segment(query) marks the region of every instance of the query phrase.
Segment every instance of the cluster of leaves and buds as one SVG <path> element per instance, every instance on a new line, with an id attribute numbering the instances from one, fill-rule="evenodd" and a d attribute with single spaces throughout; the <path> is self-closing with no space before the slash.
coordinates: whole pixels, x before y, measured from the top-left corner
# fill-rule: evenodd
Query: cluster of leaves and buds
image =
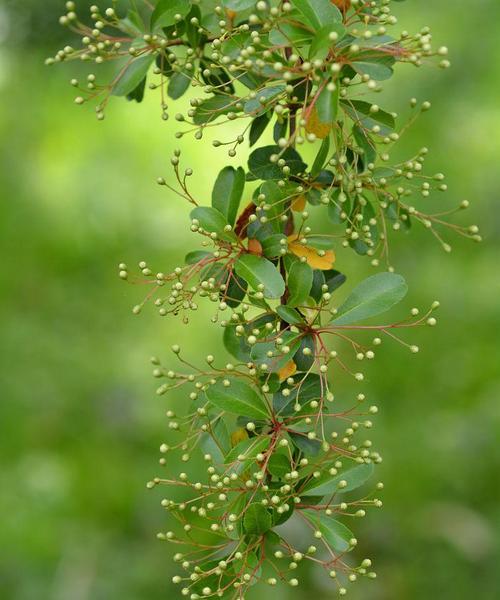
<path id="1" fill-rule="evenodd" d="M 408 288 L 402 276 L 395 273 L 389 254 L 390 232 L 408 231 L 414 223 L 425 226 L 448 252 L 451 248 L 441 232 L 448 229 L 479 242 L 477 226 L 462 227 L 446 219 L 455 211 L 429 212 L 424 206 L 433 193 L 446 191 L 443 174 L 425 174 L 426 147 L 402 161 L 390 158 L 401 136 L 431 104 L 410 99 L 410 115 L 404 120 L 373 101 L 399 62 L 415 68 L 430 62 L 448 68 L 447 48 L 433 48 L 430 30 L 392 33 L 397 23 L 389 0 L 145 0 L 141 3 L 130 0 L 128 9 L 90 7 L 90 26 L 80 19 L 72 1 L 60 21 L 81 37 L 81 46 L 61 49 L 48 63 L 79 59 L 90 63 L 119 62 L 112 81 L 103 83 L 91 72 L 85 84 L 71 80 L 78 90 L 77 104 L 93 103 L 101 120 L 113 95 L 141 102 L 147 89 L 159 95 L 161 117 L 169 119 L 167 99 L 176 100 L 189 92 L 189 110 L 174 115 L 179 124 L 178 140 L 189 134 L 200 141 L 207 129 L 231 121 L 232 139 L 213 141 L 233 159 L 244 142 L 253 147 L 246 167 L 228 165 L 215 177 L 210 206 L 196 200 L 188 185 L 194 170 L 182 166 L 180 149 L 171 158 L 174 177 L 159 177 L 158 184 L 191 204 L 190 230 L 200 236 L 200 248 L 189 252 L 183 264 L 166 273 L 153 271 L 144 260 L 134 275 L 123 263 L 119 267 L 120 278 L 149 286 L 147 297 L 133 309 L 136 314 L 149 302 L 163 315 L 179 315 L 186 324 L 203 299 L 214 304 L 212 321 L 223 327 L 223 343 L 233 363 L 207 356 L 205 366 L 190 365 L 178 344 L 171 347 L 179 365 L 175 370 L 152 358 L 159 396 L 171 390 L 186 390 L 191 404 L 182 416 L 168 410 L 169 438 L 161 447 L 161 464 L 168 472 L 147 484 L 170 490 L 161 503 L 172 518 L 171 529 L 157 536 L 176 545 L 179 574 L 173 580 L 191 600 L 213 596 L 241 598 L 255 582 L 300 584 L 300 563 L 308 561 L 331 577 L 340 596 L 360 577 L 375 578 L 370 558 L 356 559 L 357 540 L 348 523 L 383 504 L 377 495 L 384 485 L 368 483 L 381 457 L 366 436 L 378 407 L 367 404 L 364 392 L 353 391 L 351 408 L 337 409 L 333 383 L 339 368 L 360 383 L 365 375 L 353 365 L 372 359 L 383 338 L 400 344 L 416 354 L 419 348 L 399 336 L 401 331 L 423 325 L 434 326 L 437 300 L 424 312 L 411 308 L 408 318 L 374 324 L 373 320 L 404 299 Z M 337 302 L 337 290 L 347 278 L 336 267 L 336 248 L 345 246 L 383 270 L 355 284 L 343 302 Z M 199 455 L 207 462 L 205 475 L 200 477 L 195 465 L 179 473 L 179 466 Z M 323 230 L 316 232 L 307 224 L 313 210 L 324 211 Z M 302 533 L 295 537 L 286 523 L 292 518 Z M 273 143 L 257 145 L 263 135 Z M 313 153 L 310 165 L 303 156 Z"/>

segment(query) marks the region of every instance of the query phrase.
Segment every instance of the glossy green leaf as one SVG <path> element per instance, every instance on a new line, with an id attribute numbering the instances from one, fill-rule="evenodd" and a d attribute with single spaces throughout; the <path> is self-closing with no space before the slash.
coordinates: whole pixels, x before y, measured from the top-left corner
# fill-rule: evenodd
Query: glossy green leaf
<path id="1" fill-rule="evenodd" d="M 374 275 L 366 279 L 357 286 L 345 301 L 339 308 L 336 315 L 331 323 L 335 325 L 349 325 L 383 313 L 402 300 L 408 291 L 408 287 L 403 276 L 388 272 Z"/>
<path id="2" fill-rule="evenodd" d="M 309 439 L 305 433 L 289 432 L 289 435 L 294 445 L 302 452 L 306 455 L 316 456 L 321 449 L 321 442 L 316 439 Z"/>
<path id="3" fill-rule="evenodd" d="M 176 22 L 175 16 L 178 14 L 184 17 L 188 14 L 191 8 L 191 2 L 188 0 L 159 0 L 156 5 L 151 17 L 151 28 L 167 27 L 175 24 Z"/>
<path id="4" fill-rule="evenodd" d="M 296 150 L 289 148 L 283 152 L 278 146 L 266 146 L 253 151 L 249 158 L 248 164 L 249 170 L 257 179 L 267 180 L 280 179 L 284 176 L 281 168 L 270 160 L 272 155 L 278 155 L 285 160 L 287 165 L 290 169 L 291 174 L 296 174 L 305 171 L 307 165 L 302 161 L 300 156 Z"/>
<path id="5" fill-rule="evenodd" d="M 312 477 L 300 490 L 300 494 L 308 494 L 316 496 L 329 496 L 338 493 L 344 493 L 352 491 L 360 487 L 370 479 L 375 467 L 371 464 L 361 464 L 353 467 L 337 475 L 331 475 L 328 470 L 322 470 L 319 478 Z M 346 481 L 348 486 L 341 488 L 338 487 L 340 481 Z"/>
<path id="6" fill-rule="evenodd" d="M 344 37 L 346 30 L 342 22 L 333 22 L 322 27 L 313 37 L 309 52 L 309 60 L 317 59 L 324 60 L 328 55 L 331 48 L 335 46 L 336 42 Z M 329 37 L 331 33 L 336 33 L 338 37 L 336 41 L 332 41 Z"/>
<path id="7" fill-rule="evenodd" d="M 214 256 L 209 252 L 196 250 L 198 251 L 193 251 L 188 253 L 185 257 L 185 263 L 190 265 L 195 264 L 211 256 Z"/>
<path id="8" fill-rule="evenodd" d="M 339 94 L 339 88 L 338 84 L 332 92 L 329 88 L 329 84 L 326 84 L 323 88 L 315 104 L 319 120 L 323 123 L 331 124 L 336 120 L 338 112 Z"/>
<path id="9" fill-rule="evenodd" d="M 281 275 L 276 266 L 264 257 L 248 254 L 244 254 L 238 258 L 235 264 L 235 269 L 237 274 L 247 281 L 252 288 L 257 291 L 262 284 L 263 288 L 263 293 L 266 298 L 278 298 L 282 296 L 285 290 L 285 283 Z"/>
<path id="10" fill-rule="evenodd" d="M 291 387 L 285 383 L 284 387 L 288 388 L 290 393 L 286 396 L 280 391 L 274 394 L 273 399 L 273 404 L 274 410 L 282 416 L 287 416 L 294 413 L 294 405 L 299 404 L 302 408 L 314 400 L 320 400 L 324 394 L 322 388 L 321 380 L 318 374 L 311 373 L 301 379 L 297 377 L 295 385 Z"/>
<path id="11" fill-rule="evenodd" d="M 291 307 L 295 307 L 305 304 L 309 296 L 313 280 L 313 270 L 307 263 L 299 261 L 295 261 L 292 265 L 288 274 L 288 278 L 287 282 L 289 294 L 287 305 Z"/>
<path id="12" fill-rule="evenodd" d="M 252 98 L 246 101 L 244 105 L 244 112 L 248 114 L 259 115 L 268 110 L 267 104 L 272 100 L 284 92 L 285 88 L 285 85 L 275 85 L 256 91 L 256 98 Z"/>
<path id="13" fill-rule="evenodd" d="M 249 143 L 250 147 L 254 145 L 260 138 L 264 132 L 271 119 L 271 115 L 268 113 L 264 113 L 252 120 L 252 122 L 249 133 Z"/>
<path id="14" fill-rule="evenodd" d="M 276 46 L 293 46 L 297 48 L 311 43 L 314 35 L 311 31 L 302 27 L 294 23 L 281 22 L 276 24 L 275 28 L 271 29 L 269 36 L 269 42 Z"/>
<path id="15" fill-rule="evenodd" d="M 352 67 L 361 75 L 368 75 L 372 79 L 376 81 L 383 81 L 391 78 L 393 74 L 393 69 L 388 65 L 374 59 L 371 61 L 356 61 L 352 63 Z"/>
<path id="16" fill-rule="evenodd" d="M 113 86 L 111 93 L 116 96 L 125 96 L 133 92 L 141 83 L 145 77 L 154 59 L 153 55 L 149 54 L 135 59 L 130 63 Z"/>
<path id="17" fill-rule="evenodd" d="M 208 123 L 229 112 L 238 112 L 235 106 L 235 97 L 219 94 L 213 96 L 204 100 L 196 107 L 193 118 L 193 122 L 198 125 Z"/>
<path id="18" fill-rule="evenodd" d="M 238 415 L 243 415 L 258 419 L 265 419 L 269 417 L 268 408 L 263 398 L 250 386 L 239 379 L 232 378 L 225 380 L 219 380 L 214 384 L 209 386 L 205 393 L 209 401 L 218 408 L 230 413 Z M 224 381 L 229 381 L 230 385 L 224 385 Z"/>
<path id="19" fill-rule="evenodd" d="M 259 365 L 266 364 L 268 372 L 274 372 L 278 371 L 286 365 L 292 358 L 297 351 L 300 345 L 300 334 L 288 331 L 281 333 L 279 337 L 283 340 L 283 344 L 277 347 L 274 341 L 267 342 L 265 341 L 256 343 L 252 348 L 251 353 L 252 361 Z M 283 349 L 287 350 L 286 353 Z"/>
<path id="20" fill-rule="evenodd" d="M 167 93 L 169 97 L 175 100 L 183 96 L 189 87 L 191 82 L 191 79 L 189 75 L 181 71 L 182 72 L 175 72 L 171 77 L 168 84 Z"/>
<path id="21" fill-rule="evenodd" d="M 216 181 L 212 193 L 212 206 L 225 216 L 229 224 L 234 225 L 245 185 L 245 172 L 241 167 L 236 169 L 231 166 L 227 166 L 220 171 Z"/>
<path id="22" fill-rule="evenodd" d="M 293 5 L 304 18 L 307 23 L 312 26 L 317 33 L 324 25 L 337 22 L 338 23 L 342 22 L 342 15 L 338 8 L 329 0 L 294 0 Z"/>
<path id="23" fill-rule="evenodd" d="M 230 231 L 225 231 L 225 227 L 229 224 L 223 214 L 213 207 L 202 207 L 197 207 L 191 211 L 190 216 L 192 220 L 195 219 L 199 222 L 199 226 L 208 233 L 216 233 L 219 238 L 230 241 L 234 241 L 235 237 L 234 233 Z"/>
<path id="24" fill-rule="evenodd" d="M 246 281 L 234 273 L 232 273 L 229 278 L 225 291 L 221 293 L 221 298 L 226 302 L 229 307 L 234 308 L 238 307 L 243 300 L 247 292 L 248 285 Z"/>
<path id="25" fill-rule="evenodd" d="M 272 518 L 270 512 L 260 503 L 253 503 L 249 505 L 244 514 L 243 521 L 243 525 L 246 533 L 256 535 L 262 535 L 272 528 Z"/>
<path id="26" fill-rule="evenodd" d="M 294 325 L 304 325 L 304 319 L 295 308 L 293 308 L 287 305 L 281 305 L 276 308 L 276 312 L 280 317 L 284 321 L 289 324 Z"/>
<path id="27" fill-rule="evenodd" d="M 242 11 L 252 7 L 256 4 L 256 0 L 222 0 L 222 5 L 226 8 L 232 10 L 236 12 Z"/>
<path id="28" fill-rule="evenodd" d="M 218 463 L 224 462 L 224 457 L 230 448 L 230 440 L 226 425 L 223 419 L 219 418 L 215 422 L 211 424 L 209 432 L 203 433 L 200 439 L 200 446 L 204 454 L 210 454 L 214 460 Z"/>
<path id="29" fill-rule="evenodd" d="M 373 111 L 371 103 L 365 101 L 355 100 L 341 100 L 341 105 L 355 123 L 364 128 L 371 130 L 376 124 L 381 128 L 380 135 L 386 135 L 392 132 L 395 127 L 395 120 L 393 115 L 381 109 Z"/>
<path id="30" fill-rule="evenodd" d="M 324 165 L 328 157 L 330 148 L 330 136 L 326 136 L 328 137 L 324 138 L 317 154 L 310 172 L 312 177 L 316 177 L 320 172 Z"/>
<path id="31" fill-rule="evenodd" d="M 274 234 L 272 235 L 265 235 L 261 241 L 263 253 L 267 258 L 277 258 L 282 256 L 282 250 L 287 248 L 287 238 L 282 234 Z M 285 243 L 281 243 L 284 239 Z"/>
<path id="32" fill-rule="evenodd" d="M 289 457 L 283 454 L 277 453 L 273 453 L 270 457 L 267 466 L 267 470 L 273 475 L 279 478 L 283 478 L 285 475 L 291 471 L 290 461 Z"/>
<path id="33" fill-rule="evenodd" d="M 309 371 L 314 363 L 315 347 L 314 343 L 314 339 L 312 335 L 304 335 L 301 340 L 301 344 L 293 358 L 296 365 L 298 371 Z M 311 352 L 308 354 L 304 354 L 303 350 L 307 348 Z"/>
<path id="34" fill-rule="evenodd" d="M 257 456 L 258 455 L 266 451 L 270 444 L 270 437 L 266 435 L 259 437 L 254 437 L 243 440 L 228 452 L 224 460 L 224 464 L 231 464 L 235 462 L 239 462 L 244 463 L 250 461 L 255 461 Z"/>
<path id="35" fill-rule="evenodd" d="M 351 547 L 350 540 L 354 538 L 353 533 L 343 524 L 322 512 L 308 509 L 302 512 L 306 518 L 322 533 L 322 540 L 334 551 L 341 553 L 349 551 Z"/>

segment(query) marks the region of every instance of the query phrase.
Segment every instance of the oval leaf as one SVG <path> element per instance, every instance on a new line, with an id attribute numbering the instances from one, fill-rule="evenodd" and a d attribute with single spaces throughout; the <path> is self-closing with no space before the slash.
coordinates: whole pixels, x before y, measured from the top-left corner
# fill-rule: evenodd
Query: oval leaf
<path id="1" fill-rule="evenodd" d="M 241 168 L 235 169 L 231 166 L 227 166 L 221 170 L 216 180 L 212 193 L 212 206 L 225 216 L 229 224 L 234 225 L 245 183 L 245 171 Z"/>
<path id="2" fill-rule="evenodd" d="M 247 384 L 237 379 L 229 379 L 230 385 L 226 386 L 221 379 L 207 389 L 205 393 L 209 401 L 217 407 L 232 414 L 243 415 L 258 419 L 267 419 L 269 416 L 268 408 L 263 398 L 251 387 Z"/>
<path id="3" fill-rule="evenodd" d="M 190 215 L 191 219 L 196 219 L 199 223 L 200 227 L 208 233 L 216 233 L 221 239 L 230 240 L 234 240 L 234 234 L 231 232 L 227 232 L 223 229 L 229 224 L 223 214 L 213 207 L 197 207 L 191 211 Z"/>
<path id="4" fill-rule="evenodd" d="M 407 292 L 408 288 L 403 276 L 388 272 L 374 275 L 366 279 L 357 286 L 346 300 L 339 308 L 336 316 L 330 323 L 337 325 L 347 325 L 384 313 L 404 298 Z"/>
<path id="5" fill-rule="evenodd" d="M 256 535 L 261 535 L 267 532 L 272 526 L 272 517 L 268 510 L 260 503 L 253 503 L 249 505 L 244 514 L 243 521 L 243 525 L 246 533 Z"/>
<path id="6" fill-rule="evenodd" d="M 147 55 L 138 58 L 132 61 L 114 85 L 111 93 L 116 96 L 125 96 L 133 92 L 145 77 L 154 59 L 153 55 Z"/>
<path id="7" fill-rule="evenodd" d="M 309 265 L 300 261 L 295 261 L 291 267 L 288 276 L 288 283 L 289 297 L 287 303 L 289 307 L 295 307 L 304 304 L 309 296 L 313 281 L 313 271 Z"/>
<path id="8" fill-rule="evenodd" d="M 279 298 L 284 294 L 285 288 L 285 283 L 277 268 L 266 258 L 249 254 L 244 254 L 235 262 L 235 269 L 238 275 L 248 282 L 254 290 L 258 290 L 259 285 L 264 285 L 263 293 L 266 298 Z"/>
<path id="9" fill-rule="evenodd" d="M 319 478 L 313 478 L 307 482 L 301 490 L 301 494 L 310 494 L 316 496 L 323 496 L 332 495 L 335 493 L 345 493 L 356 489 L 360 487 L 369 480 L 372 475 L 375 467 L 371 464 L 361 464 L 347 470 L 340 474 L 332 475 L 327 471 L 323 471 Z M 346 481 L 348 486 L 341 488 L 337 487 L 340 481 Z"/>

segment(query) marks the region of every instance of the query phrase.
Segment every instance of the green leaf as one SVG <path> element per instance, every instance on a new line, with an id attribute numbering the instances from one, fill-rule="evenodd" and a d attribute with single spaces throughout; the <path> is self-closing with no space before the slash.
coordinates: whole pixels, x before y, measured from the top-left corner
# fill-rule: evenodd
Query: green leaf
<path id="1" fill-rule="evenodd" d="M 300 315 L 298 311 L 291 307 L 286 305 L 281 305 L 276 308 L 276 312 L 280 317 L 284 321 L 289 324 L 294 325 L 304 325 L 304 318 Z"/>
<path id="2" fill-rule="evenodd" d="M 245 185 L 245 171 L 241 168 L 235 169 L 231 166 L 227 166 L 220 171 L 212 192 L 212 206 L 225 216 L 229 224 L 234 225 Z"/>
<path id="3" fill-rule="evenodd" d="M 395 118 L 389 113 L 380 109 L 375 112 L 372 111 L 372 104 L 368 102 L 357 100 L 341 100 L 341 104 L 343 108 L 355 123 L 364 128 L 371 130 L 375 124 L 381 126 L 380 135 L 386 135 L 392 132 L 395 127 Z"/>
<path id="4" fill-rule="evenodd" d="M 251 148 L 254 144 L 258 141 L 265 130 L 271 119 L 271 115 L 268 113 L 264 113 L 253 119 L 250 129 L 249 134 L 249 144 Z"/>
<path id="5" fill-rule="evenodd" d="M 264 453 L 270 444 L 270 438 L 267 434 L 259 438 L 255 437 L 245 439 L 240 442 L 233 448 L 229 451 L 224 460 L 224 464 L 231 464 L 237 462 L 244 463 L 250 461 L 255 461 L 258 454 Z"/>
<path id="6" fill-rule="evenodd" d="M 407 284 L 402 276 L 392 273 L 387 272 L 374 275 L 366 279 L 357 286 L 345 301 L 339 308 L 335 317 L 330 323 L 337 325 L 346 325 L 361 321 L 374 316 L 384 313 L 404 298 L 408 290 Z"/>
<path id="7" fill-rule="evenodd" d="M 180 14 L 183 18 L 188 14 L 191 8 L 191 2 L 188 0 L 175 0 L 175 3 L 171 0 L 159 0 L 156 5 L 151 17 L 151 28 L 167 27 L 175 24 L 176 22 L 175 15 Z"/>
<path id="8" fill-rule="evenodd" d="M 364 166 L 366 167 L 370 163 L 374 163 L 376 159 L 377 154 L 375 145 L 373 141 L 365 132 L 362 128 L 355 124 L 353 127 L 353 133 L 355 141 L 363 152 Z"/>
<path id="9" fill-rule="evenodd" d="M 289 458 L 283 454 L 277 453 L 273 453 L 269 459 L 267 466 L 267 470 L 273 475 L 279 478 L 281 478 L 291 471 L 291 467 Z"/>
<path id="10" fill-rule="evenodd" d="M 285 89 L 285 85 L 276 85 L 262 89 L 256 91 L 256 97 L 248 100 L 244 105 L 244 112 L 248 114 L 252 113 L 257 116 L 268 110 L 268 106 L 269 101 L 275 98 L 279 95 L 283 93 Z"/>
<path id="11" fill-rule="evenodd" d="M 371 61 L 367 60 L 361 61 L 356 61 L 352 63 L 352 67 L 361 75 L 369 75 L 370 78 L 376 81 L 382 81 L 391 78 L 393 74 L 393 69 L 388 65 L 374 59 Z"/>
<path id="12" fill-rule="evenodd" d="M 312 26 L 315 31 L 319 31 L 323 25 L 330 23 L 338 23 L 342 22 L 342 15 L 338 8 L 332 4 L 331 0 L 294 0 L 293 5 L 302 15 L 307 23 Z"/>
<path id="13" fill-rule="evenodd" d="M 204 100 L 196 107 L 193 118 L 193 122 L 198 125 L 208 123 L 229 112 L 238 112 L 235 106 L 235 98 L 232 96 L 217 94 Z"/>
<path id="14" fill-rule="evenodd" d="M 264 400 L 252 387 L 238 379 L 233 378 L 225 380 L 230 382 L 229 386 L 224 385 L 223 380 L 219 380 L 214 384 L 209 386 L 205 392 L 208 399 L 212 404 L 221 409 L 230 413 L 238 415 L 243 415 L 258 419 L 267 419 L 269 416 L 268 408 Z"/>
<path id="15" fill-rule="evenodd" d="M 238 275 L 245 279 L 254 290 L 258 290 L 259 285 L 263 285 L 263 293 L 266 298 L 279 298 L 284 294 L 285 288 L 285 283 L 281 275 L 275 265 L 265 258 L 249 254 L 244 254 L 238 258 L 235 264 L 235 269 Z"/>
<path id="16" fill-rule="evenodd" d="M 226 350 L 233 356 L 239 360 L 246 362 L 250 361 L 251 357 L 251 346 L 247 343 L 247 338 L 250 334 L 252 330 L 257 329 L 261 330 L 260 338 L 266 336 L 265 324 L 275 321 L 275 315 L 269 314 L 265 314 L 254 319 L 247 323 L 242 324 L 245 330 L 245 335 L 236 335 L 236 326 L 241 323 L 237 323 L 230 322 L 224 329 L 223 340 Z"/>
<path id="17" fill-rule="evenodd" d="M 233 272 L 230 276 L 225 292 L 221 292 L 221 296 L 230 308 L 235 308 L 241 304 L 246 294 L 248 286 L 247 282 Z"/>
<path id="18" fill-rule="evenodd" d="M 328 82 L 323 88 L 315 104 L 319 120 L 323 123 L 331 124 L 336 120 L 338 112 L 339 94 L 339 85 L 336 86 L 335 90 L 330 91 Z"/>
<path id="19" fill-rule="evenodd" d="M 302 452 L 307 455 L 311 455 L 316 456 L 321 449 L 321 442 L 316 439 L 309 439 L 305 433 L 289 432 L 289 435 L 294 445 Z"/>
<path id="20" fill-rule="evenodd" d="M 244 514 L 243 521 L 243 526 L 247 534 L 262 535 L 272 528 L 272 518 L 270 513 L 261 503 L 253 503 L 249 505 Z"/>
<path id="21" fill-rule="evenodd" d="M 267 258 L 277 258 L 283 255 L 281 252 L 283 249 L 287 249 L 287 243 L 282 244 L 281 241 L 284 240 L 287 242 L 287 238 L 282 234 L 265 235 L 261 241 L 263 253 Z"/>
<path id="22" fill-rule="evenodd" d="M 319 478 L 312 478 L 300 489 L 300 494 L 310 494 L 316 496 L 329 496 L 338 493 L 344 493 L 352 491 L 360 487 L 370 479 L 375 467 L 371 464 L 361 464 L 336 475 L 332 475 L 326 470 L 322 470 Z M 348 486 L 341 488 L 337 487 L 340 481 L 346 481 Z"/>
<path id="23" fill-rule="evenodd" d="M 125 96 L 133 92 L 139 86 L 146 75 L 155 57 L 148 53 L 148 55 L 139 57 L 131 62 L 112 88 L 112 95 L 119 96 Z"/>
<path id="24" fill-rule="evenodd" d="M 325 162 L 328 157 L 330 146 L 330 136 L 326 136 L 323 140 L 317 155 L 311 168 L 311 177 L 316 177 L 320 172 Z"/>
<path id="25" fill-rule="evenodd" d="M 303 407 L 314 400 L 320 400 L 323 394 L 320 376 L 314 373 L 308 375 L 299 381 L 291 388 L 285 382 L 284 386 L 289 389 L 290 393 L 286 396 L 280 391 L 274 394 L 273 399 L 273 404 L 274 410 L 282 416 L 287 416 L 294 413 L 294 405 L 298 403 Z"/>
<path id="26" fill-rule="evenodd" d="M 322 540 L 327 543 L 330 548 L 335 551 L 341 553 L 348 552 L 351 548 L 349 541 L 354 537 L 353 533 L 343 524 L 322 512 L 318 512 L 313 510 L 308 509 L 303 511 L 304 516 L 322 533 Z"/>
<path id="27" fill-rule="evenodd" d="M 142 102 L 144 97 L 146 81 L 146 77 L 145 76 L 136 88 L 126 95 L 127 100 L 131 101 L 135 101 L 138 103 Z"/>
<path id="28" fill-rule="evenodd" d="M 308 264 L 300 261 L 295 261 L 292 265 L 288 274 L 288 278 L 287 282 L 289 294 L 287 305 L 291 307 L 295 307 L 305 304 L 309 296 L 313 280 L 313 270 Z"/>
<path id="29" fill-rule="evenodd" d="M 169 97 L 175 100 L 183 96 L 185 92 L 186 92 L 190 85 L 191 79 L 189 75 L 181 71 L 182 72 L 175 72 L 171 77 L 168 84 L 167 93 Z"/>
<path id="30" fill-rule="evenodd" d="M 336 42 L 332 42 L 329 37 L 331 33 L 336 33 L 338 36 L 338 41 L 344 37 L 346 30 L 342 22 L 335 22 L 324 26 L 314 35 L 309 52 L 309 60 L 317 59 L 324 60 L 328 55 L 332 47 L 334 47 Z"/>
<path id="31" fill-rule="evenodd" d="M 309 371 L 314 363 L 315 358 L 315 348 L 314 339 L 312 335 L 304 335 L 301 340 L 301 343 L 294 357 L 294 361 L 296 364 L 298 371 Z M 303 351 L 306 347 L 310 350 L 310 354 L 304 354 Z"/>
<path id="32" fill-rule="evenodd" d="M 328 285 L 328 289 L 329 293 L 333 293 L 337 289 L 343 285 L 347 279 L 345 275 L 340 272 L 336 270 L 323 271 L 326 285 Z"/>
<path id="33" fill-rule="evenodd" d="M 197 207 L 191 211 L 190 216 L 192 220 L 195 219 L 199 222 L 199 226 L 208 233 L 216 233 L 219 238 L 234 242 L 235 237 L 234 233 L 230 231 L 228 232 L 224 231 L 225 227 L 229 225 L 223 214 L 213 207 Z"/>
<path id="34" fill-rule="evenodd" d="M 210 431 L 206 433 L 203 433 L 200 439 L 200 446 L 205 454 L 211 454 L 212 458 L 218 463 L 224 462 L 224 455 L 230 450 L 230 440 L 226 425 L 223 419 L 219 418 L 215 422 L 211 424 Z"/>
<path id="35" fill-rule="evenodd" d="M 268 365 L 267 372 L 274 372 L 278 371 L 288 363 L 296 352 L 300 344 L 300 334 L 287 331 L 278 336 L 283 340 L 282 346 L 276 346 L 275 341 L 265 341 L 256 343 L 252 348 L 251 353 L 252 361 L 259 365 L 264 364 Z M 283 352 L 283 348 L 288 348 L 287 352 Z"/>
<path id="36" fill-rule="evenodd" d="M 185 257 L 185 263 L 190 265 L 195 264 L 211 256 L 214 256 L 210 252 L 197 250 L 198 251 L 193 251 L 188 253 Z"/>
<path id="37" fill-rule="evenodd" d="M 292 46 L 299 48 L 307 44 L 310 44 L 314 34 L 308 30 L 303 28 L 296 24 L 284 22 L 280 22 L 269 32 L 269 42 L 276 46 Z"/>
<path id="38" fill-rule="evenodd" d="M 249 170 L 257 179 L 268 180 L 281 179 L 283 175 L 281 168 L 270 160 L 272 155 L 278 155 L 285 160 L 287 165 L 290 169 L 291 174 L 295 174 L 305 171 L 307 166 L 302 160 L 300 156 L 296 150 L 289 148 L 283 152 L 278 146 L 266 146 L 253 151 L 249 158 L 248 164 Z"/>
<path id="39" fill-rule="evenodd" d="M 254 6 L 257 0 L 222 0 L 222 5 L 226 8 L 237 12 L 245 10 Z"/>

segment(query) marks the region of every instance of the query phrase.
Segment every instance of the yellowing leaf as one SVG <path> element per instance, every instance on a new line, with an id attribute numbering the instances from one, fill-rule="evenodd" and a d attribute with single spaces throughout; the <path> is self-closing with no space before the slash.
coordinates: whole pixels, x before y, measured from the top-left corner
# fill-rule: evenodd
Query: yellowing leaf
<path id="1" fill-rule="evenodd" d="M 292 202 L 291 206 L 292 210 L 298 212 L 302 212 L 305 210 L 306 204 L 306 199 L 305 195 L 302 194 L 294 199 Z"/>
<path id="2" fill-rule="evenodd" d="M 326 138 L 329 134 L 332 128 L 332 123 L 324 123 L 320 121 L 316 107 L 315 105 L 311 111 L 308 119 L 307 120 L 305 128 L 307 132 L 315 134 L 317 138 L 322 139 Z"/>
<path id="3" fill-rule="evenodd" d="M 335 253 L 332 251 L 326 251 L 322 257 L 315 248 L 309 247 L 299 243 L 296 235 L 288 237 L 288 250 L 300 258 L 305 257 L 308 265 L 314 269 L 327 270 L 331 270 L 335 261 Z"/>
<path id="4" fill-rule="evenodd" d="M 247 439 L 248 435 L 247 431 L 243 428 L 240 428 L 231 433 L 231 446 L 233 447 L 235 446 L 242 441 Z"/>
<path id="5" fill-rule="evenodd" d="M 290 360 L 285 366 L 278 371 L 278 375 L 280 380 L 281 383 L 290 377 L 291 377 L 295 374 L 297 370 L 297 366 L 293 360 Z"/>

